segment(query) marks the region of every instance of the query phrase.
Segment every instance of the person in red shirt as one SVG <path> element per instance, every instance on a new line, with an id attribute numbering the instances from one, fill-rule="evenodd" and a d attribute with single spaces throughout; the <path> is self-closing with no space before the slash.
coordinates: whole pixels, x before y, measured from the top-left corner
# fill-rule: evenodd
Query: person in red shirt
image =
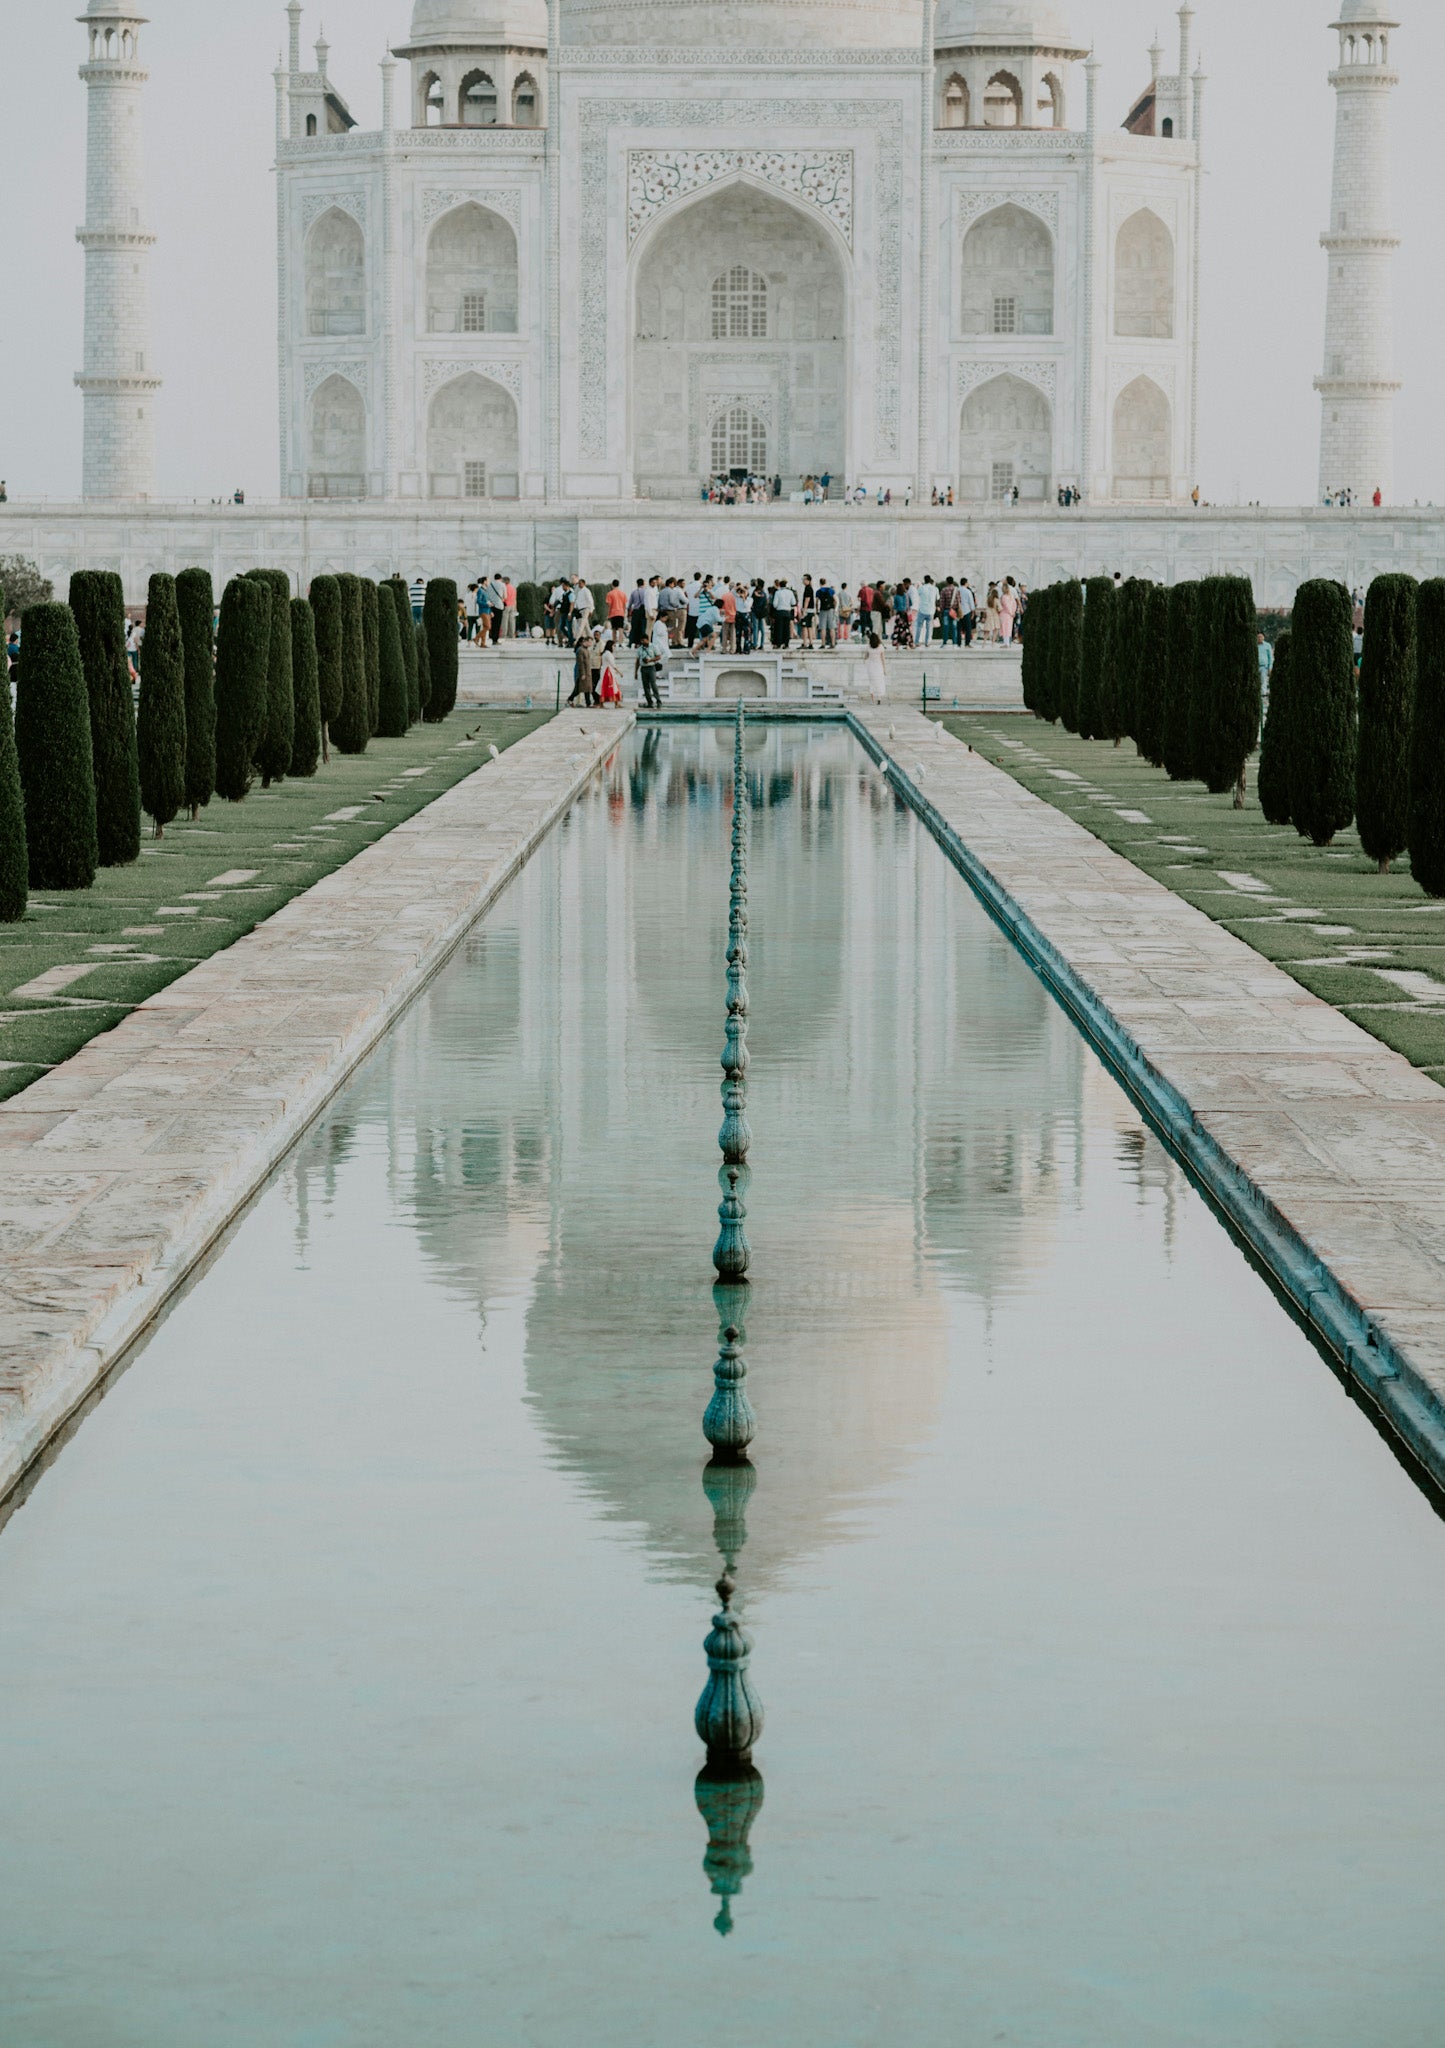
<path id="1" fill-rule="evenodd" d="M 1381 508 L 1383 503 L 1382 490 L 1377 486 L 1373 496 L 1373 504 L 1376 509 Z"/>

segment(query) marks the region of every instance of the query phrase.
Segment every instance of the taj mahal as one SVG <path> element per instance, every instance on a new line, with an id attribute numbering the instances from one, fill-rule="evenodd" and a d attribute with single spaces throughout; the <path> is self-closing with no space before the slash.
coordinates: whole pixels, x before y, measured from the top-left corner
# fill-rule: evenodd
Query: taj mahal
<path id="1" fill-rule="evenodd" d="M 788 528 L 806 479 L 849 501 L 850 533 L 873 511 L 869 559 L 885 567 L 901 523 L 941 501 L 958 533 L 1006 518 L 1017 567 L 1037 578 L 1088 566 L 1080 548 L 1153 576 L 1237 567 L 1266 588 L 1340 564 L 1352 576 L 1385 559 L 1434 565 L 1434 521 L 1407 540 L 1338 515 L 1201 516 L 1191 500 L 1198 481 L 1200 276 L 1207 95 L 1192 5 L 1179 7 L 1174 46 L 1139 51 L 1137 75 L 1104 88 L 1101 64 L 1052 0 L 561 0 L 416 0 L 408 33 L 381 63 L 381 127 L 361 129 L 349 109 L 360 57 L 304 42 L 302 0 L 289 0 L 289 50 L 275 74 L 280 489 L 268 545 L 304 568 L 413 554 L 424 533 L 437 569 L 500 547 L 522 572 L 570 557 L 593 574 L 665 566 L 674 548 L 691 558 L 710 477 L 766 475 L 780 566 L 794 566 Z M 144 21 L 127 0 L 93 0 L 86 15 L 89 136 L 83 505 L 67 538 L 58 514 L 34 537 L 40 555 L 86 554 L 104 507 L 113 556 L 143 533 L 151 565 L 198 537 L 169 527 L 155 494 L 154 442 L 163 371 L 150 334 L 141 150 Z M 1321 493 L 1388 510 L 1392 495 L 1390 111 L 1395 23 L 1384 0 L 1346 0 L 1335 23 L 1336 156 L 1324 241 L 1330 292 L 1321 373 Z"/>

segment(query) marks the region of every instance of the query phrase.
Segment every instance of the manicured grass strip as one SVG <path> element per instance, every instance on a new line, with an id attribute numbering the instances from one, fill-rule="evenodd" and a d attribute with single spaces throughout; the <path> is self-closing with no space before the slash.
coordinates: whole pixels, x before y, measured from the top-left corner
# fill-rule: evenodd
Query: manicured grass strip
<path id="1" fill-rule="evenodd" d="M 1389 875 L 1380 875 L 1351 827 L 1326 848 L 1316 848 L 1291 829 L 1267 824 L 1251 784 L 1245 810 L 1234 811 L 1230 795 L 1210 796 L 1199 783 L 1175 783 L 1140 757 L 1129 743 L 1086 742 L 1042 721 L 947 715 L 939 722 L 1032 792 L 1078 820 L 1096 837 L 1219 923 L 1436 1080 L 1445 1080 L 1445 997 L 1445 905 L 1425 898 L 1402 859 Z M 1422 979 L 1401 985 L 1387 977 L 1399 973 Z"/>
<path id="2" fill-rule="evenodd" d="M 183 816 L 167 826 L 162 840 L 144 837 L 139 862 L 102 870 L 88 891 L 33 891 L 25 920 L 0 928 L 0 1064 L 0 1099 L 14 1095 L 202 959 L 220 951 L 486 762 L 490 743 L 503 750 L 546 722 L 550 715 L 463 707 L 438 724 L 417 726 L 403 738 L 373 741 L 365 755 L 334 756 L 312 779 L 287 780 L 265 792 L 256 787 L 241 804 L 214 798 L 194 826 Z M 34 994 L 16 994 L 47 974 L 53 979 Z M 75 978 L 56 971 L 84 967 Z"/>

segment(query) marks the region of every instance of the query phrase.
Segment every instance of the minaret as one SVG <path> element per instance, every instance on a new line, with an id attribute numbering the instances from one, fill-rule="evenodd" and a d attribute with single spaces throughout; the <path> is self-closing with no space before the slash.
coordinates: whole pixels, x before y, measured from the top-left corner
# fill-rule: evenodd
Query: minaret
<path id="1" fill-rule="evenodd" d="M 84 395 L 83 496 L 88 499 L 147 499 L 154 491 L 154 407 L 161 380 L 153 374 L 150 355 L 147 268 L 154 237 L 144 229 L 140 95 L 148 75 L 139 62 L 140 31 L 146 21 L 120 0 L 93 0 L 88 12 L 78 18 L 89 34 L 89 57 L 79 72 L 88 89 L 87 202 L 85 225 L 76 234 L 86 252 L 84 367 L 75 380 Z"/>
<path id="2" fill-rule="evenodd" d="M 1397 25 L 1381 0 L 1347 0 L 1334 27 L 1340 38 L 1340 62 L 1330 79 L 1338 97 L 1330 231 L 1321 237 L 1329 262 L 1324 373 L 1315 383 L 1323 398 L 1320 496 L 1349 490 L 1359 506 L 1370 503 L 1377 489 L 1388 502 L 1393 492 L 1393 402 L 1400 387 L 1393 374 L 1393 253 L 1399 245 L 1391 224 L 1390 95 L 1398 80 L 1390 65 L 1390 33 Z"/>

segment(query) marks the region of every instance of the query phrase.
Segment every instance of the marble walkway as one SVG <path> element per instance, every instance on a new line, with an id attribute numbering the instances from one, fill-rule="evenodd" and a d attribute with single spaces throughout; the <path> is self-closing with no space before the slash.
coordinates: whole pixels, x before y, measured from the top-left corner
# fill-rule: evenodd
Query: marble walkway
<path id="1" fill-rule="evenodd" d="M 916 710 L 870 707 L 856 718 L 954 858 L 1131 1087 L 1327 1346 L 1350 1381 L 1365 1393 L 1441 1484 L 1445 1484 L 1445 1090 L 1214 922 L 1102 844 L 1072 819 L 1035 797 Z"/>
<path id="2" fill-rule="evenodd" d="M 157 1312 L 412 996 L 435 971 L 632 724 L 631 713 L 569 713 L 520 741 L 231 947 L 202 963 L 0 1109 L 0 1496 L 9 1488 Z"/>

